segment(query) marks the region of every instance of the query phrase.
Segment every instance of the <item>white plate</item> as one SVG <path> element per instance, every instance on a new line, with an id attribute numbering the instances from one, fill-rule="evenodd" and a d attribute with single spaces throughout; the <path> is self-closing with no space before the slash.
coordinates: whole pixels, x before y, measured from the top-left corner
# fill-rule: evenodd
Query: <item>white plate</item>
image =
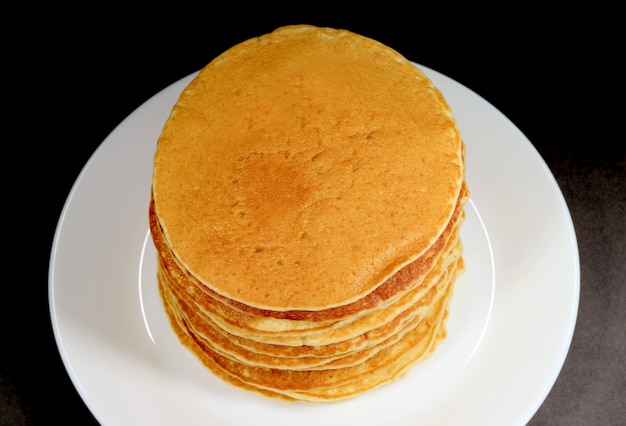
<path id="1" fill-rule="evenodd" d="M 123 121 L 104 141 L 85 166 L 72 189 L 60 217 L 51 254 L 49 276 L 49 300 L 53 328 L 61 357 L 77 390 L 96 418 L 104 425 L 238 424 L 259 425 L 296 424 L 301 425 L 425 425 L 442 424 L 483 425 L 524 424 L 529 420 L 546 397 L 560 371 L 571 341 L 577 314 L 579 291 L 579 266 L 577 242 L 568 209 L 553 176 L 530 142 L 506 117 L 478 95 L 444 75 L 420 66 L 443 92 L 456 115 L 467 147 L 467 181 L 472 194 L 462 233 L 468 270 L 456 285 L 448 323 L 449 336 L 430 359 L 418 365 L 402 380 L 348 401 L 328 404 L 287 404 L 234 388 L 211 375 L 175 338 L 161 306 L 156 287 L 154 249 L 148 234 L 148 206 L 153 156 L 160 130 L 179 94 L 195 74 L 182 79 L 154 96 Z"/>

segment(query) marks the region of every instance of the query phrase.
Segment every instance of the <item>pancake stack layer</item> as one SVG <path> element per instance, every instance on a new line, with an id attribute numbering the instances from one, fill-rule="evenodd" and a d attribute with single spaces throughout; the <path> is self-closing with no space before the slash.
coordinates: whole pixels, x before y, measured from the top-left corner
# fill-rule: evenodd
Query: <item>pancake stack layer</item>
<path id="1" fill-rule="evenodd" d="M 460 230 L 469 193 L 465 181 L 464 145 L 448 104 L 426 76 L 396 51 L 374 40 L 343 30 L 296 24 L 233 46 L 202 69 L 181 94 L 162 131 L 155 155 L 149 216 L 151 232 L 158 258 L 158 284 L 164 307 L 179 339 L 217 376 L 239 387 L 289 401 L 330 401 L 347 399 L 401 378 L 415 363 L 429 357 L 446 336 L 445 324 L 456 279 L 464 271 Z"/>

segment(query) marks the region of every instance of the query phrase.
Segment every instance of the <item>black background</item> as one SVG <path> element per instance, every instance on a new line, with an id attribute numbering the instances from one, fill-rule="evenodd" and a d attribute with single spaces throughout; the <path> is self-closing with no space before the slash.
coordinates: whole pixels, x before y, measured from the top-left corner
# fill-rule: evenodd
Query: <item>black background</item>
<path id="1" fill-rule="evenodd" d="M 624 47 L 617 20 L 619 14 L 598 4 L 580 9 L 555 10 L 514 3 L 483 8 L 478 5 L 430 7 L 418 4 L 341 7 L 336 3 L 331 6 L 245 6 L 241 4 L 192 6 L 179 2 L 173 5 L 135 7 L 92 4 L 65 9 L 60 5 L 6 11 L 3 33 L 4 54 L 3 199 L 5 238 L 0 355 L 0 425 L 97 424 L 75 390 L 61 362 L 51 330 L 47 291 L 49 257 L 55 228 L 67 196 L 82 167 L 102 141 L 127 115 L 163 88 L 197 70 L 230 46 L 283 25 L 301 23 L 344 28 L 376 39 L 392 47 L 411 60 L 446 74 L 485 98 L 508 117 L 533 143 L 555 176 L 570 209 L 580 248 L 581 288 L 578 320 L 570 351 L 554 387 L 529 424 L 534 425 L 617 425 L 626 422 L 624 354 L 625 350 L 626 210 L 626 144 L 623 129 L 623 83 L 621 59 Z"/>

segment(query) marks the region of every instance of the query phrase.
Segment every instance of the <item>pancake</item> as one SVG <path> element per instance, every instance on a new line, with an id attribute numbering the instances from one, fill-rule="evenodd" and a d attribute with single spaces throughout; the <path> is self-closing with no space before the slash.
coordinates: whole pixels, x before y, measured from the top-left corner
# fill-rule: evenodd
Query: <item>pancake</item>
<path id="1" fill-rule="evenodd" d="M 445 324 L 456 281 L 465 269 L 460 233 L 470 192 L 465 181 L 465 147 L 452 113 L 442 94 L 419 69 L 391 48 L 375 40 L 344 30 L 294 24 L 237 44 L 208 63 L 179 95 L 156 145 L 148 215 L 150 231 L 157 255 L 157 285 L 172 328 L 182 343 L 214 374 L 237 387 L 287 401 L 323 402 L 347 399 L 402 378 L 414 364 L 430 357 L 447 336 Z"/>
<path id="2" fill-rule="evenodd" d="M 225 297 L 253 307 L 275 311 L 327 309 L 360 300 L 404 266 L 422 256 L 443 233 L 454 212 L 464 179 L 461 137 L 449 107 L 431 81 L 399 53 L 374 40 L 347 31 L 299 25 L 286 27 L 232 47 L 205 66 L 183 91 L 162 131 L 155 154 L 152 187 L 156 213 L 168 244 L 179 261 L 206 287 Z"/>
<path id="3" fill-rule="evenodd" d="M 343 368 L 364 361 L 390 345 L 394 344 L 405 334 L 419 325 L 429 311 L 436 298 L 440 298 L 453 279 L 457 270 L 457 261 L 450 265 L 445 276 L 436 287 L 430 289 L 420 300 L 395 317 L 390 322 L 360 336 L 337 343 L 320 346 L 282 346 L 261 344 L 226 333 L 209 319 L 200 317 L 199 312 L 183 300 L 179 299 L 171 293 L 167 295 L 168 299 L 178 306 L 180 314 L 190 331 L 198 339 L 211 346 L 222 355 L 247 364 L 262 367 L 297 370 L 334 369 Z M 268 345 L 272 348 L 271 353 L 266 353 Z M 289 351 L 295 347 L 299 351 Z"/>
<path id="4" fill-rule="evenodd" d="M 445 321 L 452 293 L 452 287 L 449 287 L 446 293 L 430 311 L 428 316 L 420 324 L 405 335 L 398 343 L 384 349 L 366 361 L 353 366 L 337 370 L 306 370 L 302 371 L 255 367 L 235 361 L 220 354 L 190 333 L 184 320 L 180 321 L 172 320 L 172 327 L 209 369 L 232 384 L 273 397 L 296 401 L 326 401 L 347 399 L 394 381 L 405 375 L 409 368 L 416 363 L 430 356 L 435 348 L 445 337 Z M 170 311 L 170 317 L 174 317 Z"/>

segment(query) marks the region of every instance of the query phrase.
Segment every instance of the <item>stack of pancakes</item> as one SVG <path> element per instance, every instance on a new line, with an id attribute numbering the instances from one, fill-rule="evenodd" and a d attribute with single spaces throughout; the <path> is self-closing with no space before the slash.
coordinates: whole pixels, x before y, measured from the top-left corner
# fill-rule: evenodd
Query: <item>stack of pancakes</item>
<path id="1" fill-rule="evenodd" d="M 428 78 L 396 51 L 372 39 L 343 30 L 295 24 L 238 44 L 208 63 L 183 91 L 162 131 L 155 155 L 149 216 L 151 233 L 158 255 L 158 283 L 164 306 L 178 338 L 216 375 L 237 386 L 287 400 L 324 401 L 347 399 L 400 378 L 417 362 L 429 356 L 446 335 L 445 324 L 455 281 L 464 268 L 459 232 L 468 195 L 465 179 L 464 145 L 448 104 Z"/>

